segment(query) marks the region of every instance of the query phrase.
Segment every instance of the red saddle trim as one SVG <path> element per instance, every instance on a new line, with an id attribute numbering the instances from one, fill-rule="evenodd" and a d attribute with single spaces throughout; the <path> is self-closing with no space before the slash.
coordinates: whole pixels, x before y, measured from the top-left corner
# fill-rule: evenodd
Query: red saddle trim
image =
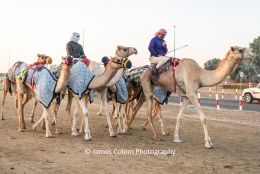
<path id="1" fill-rule="evenodd" d="M 173 79 L 174 91 L 176 94 L 176 88 L 177 84 L 175 74 L 175 69 L 180 63 L 180 59 L 176 58 L 172 58 L 170 64 L 173 68 Z"/>

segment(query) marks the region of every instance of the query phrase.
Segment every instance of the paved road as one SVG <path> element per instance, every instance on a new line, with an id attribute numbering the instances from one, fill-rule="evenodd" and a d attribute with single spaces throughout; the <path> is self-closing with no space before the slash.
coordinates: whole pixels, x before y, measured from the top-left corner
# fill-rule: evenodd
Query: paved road
<path id="1" fill-rule="evenodd" d="M 236 110 L 240 109 L 239 108 L 239 101 L 231 100 L 222 100 L 221 98 L 220 103 L 220 108 Z M 243 110 L 251 111 L 255 111 L 260 112 L 260 103 L 255 102 L 251 104 L 246 104 L 244 101 L 243 103 Z M 216 101 L 215 99 L 201 98 L 201 106 L 204 107 L 202 106 L 208 107 L 212 107 L 216 108 Z M 178 103 L 179 103 L 179 97 L 177 96 L 170 96 L 169 101 L 169 102 Z"/>

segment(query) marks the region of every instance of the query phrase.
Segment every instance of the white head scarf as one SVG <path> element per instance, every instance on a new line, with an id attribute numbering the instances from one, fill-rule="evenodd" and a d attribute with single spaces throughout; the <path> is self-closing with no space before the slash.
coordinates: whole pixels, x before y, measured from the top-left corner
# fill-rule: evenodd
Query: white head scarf
<path id="1" fill-rule="evenodd" d="M 80 34 L 76 32 L 73 32 L 71 36 L 70 41 L 78 43 L 76 42 L 78 42 L 80 38 Z"/>

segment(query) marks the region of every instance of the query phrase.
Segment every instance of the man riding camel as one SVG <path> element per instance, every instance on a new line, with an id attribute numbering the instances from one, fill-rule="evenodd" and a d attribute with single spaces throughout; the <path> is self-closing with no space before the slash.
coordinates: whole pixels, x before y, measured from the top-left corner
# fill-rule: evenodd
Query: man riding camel
<path id="1" fill-rule="evenodd" d="M 165 29 L 159 29 L 155 34 L 155 38 L 154 36 L 151 40 L 148 48 L 150 52 L 150 57 L 149 59 L 152 64 L 158 64 L 156 65 L 156 69 L 157 69 L 162 65 L 167 62 L 170 58 L 170 57 L 165 56 L 167 52 L 168 51 L 166 41 L 165 43 L 164 37 L 166 36 L 167 32 Z"/>
<path id="2" fill-rule="evenodd" d="M 76 32 L 73 32 L 71 36 L 70 41 L 67 43 L 66 48 L 67 53 L 68 57 L 69 55 L 75 58 L 77 58 L 86 59 L 87 57 L 85 56 L 83 48 L 78 42 L 80 38 L 80 34 Z"/>

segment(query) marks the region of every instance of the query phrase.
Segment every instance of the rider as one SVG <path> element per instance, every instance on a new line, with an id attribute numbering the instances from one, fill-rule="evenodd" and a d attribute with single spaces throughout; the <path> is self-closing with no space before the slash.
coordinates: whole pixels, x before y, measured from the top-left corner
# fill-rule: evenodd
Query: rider
<path id="1" fill-rule="evenodd" d="M 80 38 L 80 34 L 76 32 L 73 32 L 71 36 L 70 41 L 67 43 L 66 48 L 67 53 L 68 57 L 69 55 L 75 58 L 79 58 L 83 59 L 88 58 L 85 55 L 82 47 L 78 42 Z"/>
<path id="2" fill-rule="evenodd" d="M 148 48 L 150 52 L 150 57 L 149 59 L 151 63 L 156 64 L 156 69 L 157 69 L 162 65 L 168 61 L 170 57 L 165 56 L 167 52 L 168 51 L 166 41 L 165 43 L 164 37 L 166 36 L 167 32 L 165 29 L 161 29 L 156 32 L 155 37 L 154 36 L 151 40 Z"/>

